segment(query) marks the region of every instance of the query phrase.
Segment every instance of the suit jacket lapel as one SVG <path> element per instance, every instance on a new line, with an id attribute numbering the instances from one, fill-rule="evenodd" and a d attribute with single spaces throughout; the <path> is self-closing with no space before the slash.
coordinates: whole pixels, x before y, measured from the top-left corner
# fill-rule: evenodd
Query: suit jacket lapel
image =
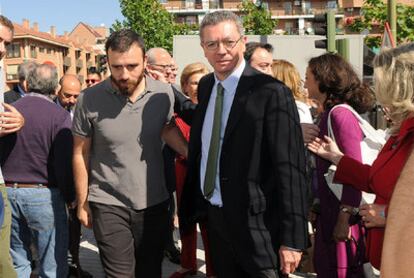
<path id="1" fill-rule="evenodd" d="M 244 106 L 249 94 L 251 93 L 251 87 L 253 83 L 253 75 L 255 74 L 252 68 L 247 64 L 245 68 L 238 83 L 236 91 L 233 102 L 228 119 L 223 141 L 223 145 L 224 145 L 239 121 L 244 111 Z"/>

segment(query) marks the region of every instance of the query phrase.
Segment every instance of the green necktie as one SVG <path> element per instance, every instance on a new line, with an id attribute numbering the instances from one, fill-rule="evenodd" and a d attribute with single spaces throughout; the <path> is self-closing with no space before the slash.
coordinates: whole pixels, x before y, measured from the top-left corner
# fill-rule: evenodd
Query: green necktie
<path id="1" fill-rule="evenodd" d="M 217 172 L 217 167 L 219 151 L 220 141 L 221 121 L 222 117 L 223 105 L 223 97 L 224 89 L 220 82 L 217 86 L 217 93 L 215 103 L 213 124 L 210 143 L 207 162 L 204 184 L 204 196 L 209 200 L 212 196 L 214 191 Z"/>

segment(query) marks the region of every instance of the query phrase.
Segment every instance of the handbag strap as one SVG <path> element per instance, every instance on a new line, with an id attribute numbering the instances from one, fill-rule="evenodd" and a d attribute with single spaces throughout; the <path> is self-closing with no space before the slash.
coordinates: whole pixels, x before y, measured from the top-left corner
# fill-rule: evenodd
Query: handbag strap
<path id="1" fill-rule="evenodd" d="M 380 143 L 381 143 L 383 146 L 386 142 L 385 138 L 384 138 L 378 134 L 376 130 L 364 119 L 349 105 L 347 104 L 338 104 L 340 105 L 335 105 L 330 111 L 328 115 L 328 136 L 330 137 L 336 142 L 331 122 L 331 113 L 336 109 L 340 107 L 342 107 L 350 111 L 351 111 L 358 121 L 360 127 L 365 136 L 365 137 L 369 137 Z"/>

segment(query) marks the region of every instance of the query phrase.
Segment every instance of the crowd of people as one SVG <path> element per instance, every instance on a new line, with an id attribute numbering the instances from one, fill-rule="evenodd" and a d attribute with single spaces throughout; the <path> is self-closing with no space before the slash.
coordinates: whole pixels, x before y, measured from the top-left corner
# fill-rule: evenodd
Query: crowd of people
<path id="1" fill-rule="evenodd" d="M 269 278 L 284 277 L 296 271 L 315 271 L 319 278 L 378 277 L 380 269 L 382 277 L 412 277 L 411 255 L 414 242 L 407 233 L 413 230 L 410 213 L 413 178 L 414 108 L 414 42 L 383 51 L 374 58 L 374 90 L 363 83 L 349 63 L 339 55 L 328 53 L 309 59 L 304 83 L 295 66 L 290 61 L 273 59 L 273 46 L 265 43 L 247 42 L 239 16 L 227 11 L 207 13 L 200 25 L 200 43 L 212 71 L 205 64 L 196 61 L 185 66 L 177 83 L 177 65 L 170 53 L 161 47 L 146 49 L 144 40 L 136 32 L 126 29 L 112 32 L 105 45 L 110 76 L 104 80 L 98 71 L 91 69 L 85 81 L 86 90 L 76 75 L 66 74 L 59 80 L 56 67 L 31 61 L 21 64 L 18 69 L 19 83 L 10 91 L 5 93 L 0 125 L 1 196 L 0 201 L 0 277 L 92 277 L 80 267 L 79 246 L 82 225 L 93 230 L 106 277 L 161 277 L 163 257 L 181 265 L 169 278 L 185 278 L 197 273 L 196 245 L 198 223 L 205 251 L 206 276 L 222 278 Z M 372 109 L 376 101 L 380 103 L 390 124 L 386 141 L 373 165 L 363 164 L 362 142 L 365 136 L 355 113 L 363 114 Z M 0 16 L 0 59 L 6 54 L 6 47 L 13 39 L 13 24 L 5 16 Z M 336 164 L 335 181 L 343 184 L 339 198 L 329 187 L 325 174 Z M 362 192 L 372 192 L 377 196 L 372 204 L 362 204 Z M 174 230 L 178 225 L 182 245 L 179 250 Z M 403 253 L 402 268 L 397 258 Z"/>

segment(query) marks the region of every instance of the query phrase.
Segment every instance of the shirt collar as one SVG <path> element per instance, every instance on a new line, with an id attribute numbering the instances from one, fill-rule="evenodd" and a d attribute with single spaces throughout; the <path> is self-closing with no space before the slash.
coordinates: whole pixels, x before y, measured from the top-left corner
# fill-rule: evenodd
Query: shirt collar
<path id="1" fill-rule="evenodd" d="M 19 93 L 22 97 L 25 96 L 26 93 L 20 85 L 18 83 L 17 88 Z"/>
<path id="2" fill-rule="evenodd" d="M 220 82 L 225 90 L 225 92 L 233 94 L 235 93 L 238 83 L 245 68 L 246 64 L 245 60 L 243 58 L 242 61 L 238 67 L 224 80 L 222 81 L 219 80 L 216 75 L 214 75 L 215 79 L 215 86 Z"/>
<path id="3" fill-rule="evenodd" d="M 31 93 L 27 93 L 26 96 L 31 96 L 41 98 L 53 103 L 53 101 L 49 96 L 38 93 L 32 92 Z"/>

